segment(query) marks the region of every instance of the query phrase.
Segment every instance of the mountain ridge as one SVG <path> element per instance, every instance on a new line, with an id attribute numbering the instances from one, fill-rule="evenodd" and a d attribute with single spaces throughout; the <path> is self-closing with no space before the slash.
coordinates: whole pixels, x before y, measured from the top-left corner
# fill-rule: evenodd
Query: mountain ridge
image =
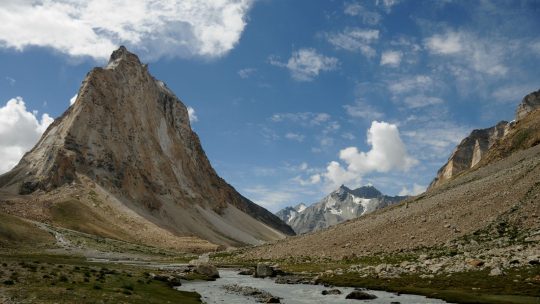
<path id="1" fill-rule="evenodd" d="M 319 201 L 308 206 L 302 204 L 303 208 L 298 208 L 299 205 L 292 207 L 287 207 L 277 212 L 276 215 L 295 230 L 299 234 L 309 233 L 320 230 L 369 213 L 396 203 L 408 197 L 405 196 L 397 196 L 393 197 L 384 195 L 372 185 L 360 187 L 356 189 L 351 189 L 341 184 L 341 186 Z"/>

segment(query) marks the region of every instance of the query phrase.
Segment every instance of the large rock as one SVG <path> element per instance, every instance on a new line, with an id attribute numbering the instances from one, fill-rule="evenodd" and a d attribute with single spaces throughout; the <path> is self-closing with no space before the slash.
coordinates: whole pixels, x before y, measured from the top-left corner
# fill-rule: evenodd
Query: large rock
<path id="1" fill-rule="evenodd" d="M 375 299 L 378 297 L 376 296 L 362 291 L 356 290 L 347 295 L 346 298 L 347 299 L 366 300 L 370 300 Z"/>
<path id="2" fill-rule="evenodd" d="M 275 272 L 273 268 L 269 265 L 263 263 L 259 263 L 256 268 L 254 276 L 257 277 L 262 278 L 267 277 L 271 277 L 275 276 Z"/>
<path id="3" fill-rule="evenodd" d="M 220 277 L 219 274 L 217 267 L 208 263 L 200 263 L 195 266 L 194 271 L 194 272 L 207 277 L 215 279 Z"/>

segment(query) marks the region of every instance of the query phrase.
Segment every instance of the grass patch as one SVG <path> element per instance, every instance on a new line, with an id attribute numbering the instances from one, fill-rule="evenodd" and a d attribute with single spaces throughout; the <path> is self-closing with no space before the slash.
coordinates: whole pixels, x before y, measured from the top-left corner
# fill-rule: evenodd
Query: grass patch
<path id="1" fill-rule="evenodd" d="M 195 293 L 180 291 L 171 288 L 164 282 L 147 279 L 146 269 L 131 265 L 91 263 L 80 257 L 53 255 L 13 254 L 0 254 L 0 258 L 10 271 L 0 276 L 3 292 L 13 303 L 95 303 L 99 302 L 116 303 L 139 303 L 143 304 L 162 303 L 201 303 L 199 294 Z M 41 266 L 33 271 L 33 266 L 30 261 L 38 262 Z M 16 273 L 17 280 L 8 277 Z"/>

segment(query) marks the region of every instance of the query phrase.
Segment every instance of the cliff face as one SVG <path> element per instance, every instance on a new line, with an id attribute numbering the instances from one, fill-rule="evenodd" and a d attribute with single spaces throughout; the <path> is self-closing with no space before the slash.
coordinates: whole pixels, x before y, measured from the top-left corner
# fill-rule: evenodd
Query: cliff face
<path id="1" fill-rule="evenodd" d="M 203 151 L 198 137 L 191 129 L 186 107 L 167 87 L 164 83 L 153 78 L 136 56 L 122 47 L 112 54 L 108 65 L 104 68 L 96 68 L 89 72 L 80 89 L 76 102 L 58 119 L 47 130 L 36 146 L 28 152 L 14 169 L 0 177 L 0 189 L 25 194 L 51 190 L 80 180 L 80 176 L 87 177 L 119 198 L 129 207 L 152 218 L 153 222 L 177 233 L 192 233 L 217 244 L 234 245 L 277 239 L 294 233 L 289 227 L 268 211 L 245 198 L 216 174 Z"/>
<path id="2" fill-rule="evenodd" d="M 429 188 L 435 187 L 441 184 L 460 173 L 473 167 L 482 160 L 482 157 L 486 152 L 494 143 L 505 135 L 509 125 L 507 121 L 501 121 L 496 126 L 489 128 L 476 130 L 472 130 L 471 134 L 461 141 L 459 145 L 455 148 L 445 165 L 438 170 L 436 178 L 431 183 Z"/>
<path id="3" fill-rule="evenodd" d="M 462 140 L 452 153 L 446 164 L 439 169 L 435 178 L 431 183 L 428 189 L 431 189 L 443 183 L 449 179 L 467 170 L 472 168 L 481 162 L 490 149 L 499 141 L 504 141 L 506 137 L 519 121 L 523 120 L 530 112 L 540 108 L 540 90 L 531 93 L 524 97 L 522 101 L 517 107 L 515 121 L 510 123 L 502 121 L 495 126 L 489 128 L 477 130 L 473 130 L 469 136 Z"/>
<path id="4" fill-rule="evenodd" d="M 538 108 L 540 108 L 540 90 L 533 92 L 524 97 L 522 101 L 519 105 L 516 111 L 516 121 L 518 121 L 522 119 L 530 112 Z"/>

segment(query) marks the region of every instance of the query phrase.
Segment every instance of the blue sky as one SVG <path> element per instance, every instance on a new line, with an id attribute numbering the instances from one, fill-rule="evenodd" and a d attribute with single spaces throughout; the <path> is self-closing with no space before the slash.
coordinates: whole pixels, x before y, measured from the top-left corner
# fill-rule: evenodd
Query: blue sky
<path id="1" fill-rule="evenodd" d="M 195 114 L 192 126 L 199 135 L 206 153 L 219 174 L 246 196 L 273 211 L 302 202 L 313 203 L 343 183 L 352 187 L 371 183 L 386 194 L 415 194 L 425 189 L 456 144 L 473 129 L 488 127 L 501 120 L 512 120 L 515 108 L 524 95 L 540 88 L 540 70 L 535 66 L 540 58 L 540 1 L 400 1 L 394 0 L 362 1 L 264 0 L 176 1 L 158 0 L 153 2 L 120 0 L 116 3 L 99 1 L 7 1 L 0 3 L 0 98 L 0 171 L 6 171 L 35 143 L 48 124 L 66 110 L 88 70 L 106 63 L 108 56 L 120 43 L 139 54 L 155 77 L 164 81 Z"/>

